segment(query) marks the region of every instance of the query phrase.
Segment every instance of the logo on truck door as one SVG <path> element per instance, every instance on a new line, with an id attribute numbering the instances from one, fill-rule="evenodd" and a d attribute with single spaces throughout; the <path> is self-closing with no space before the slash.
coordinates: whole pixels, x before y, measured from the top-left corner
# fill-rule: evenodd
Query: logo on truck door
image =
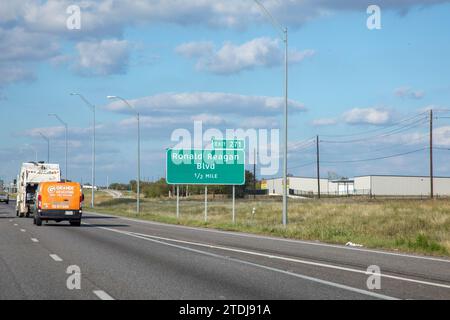
<path id="1" fill-rule="evenodd" d="M 70 191 L 74 191 L 75 188 L 72 186 L 51 186 L 47 188 L 49 193 L 61 192 Z"/>

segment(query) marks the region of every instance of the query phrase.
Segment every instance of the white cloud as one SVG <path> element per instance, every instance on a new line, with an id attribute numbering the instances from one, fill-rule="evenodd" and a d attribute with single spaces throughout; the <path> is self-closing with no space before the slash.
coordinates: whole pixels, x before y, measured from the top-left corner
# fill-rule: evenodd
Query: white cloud
<path id="1" fill-rule="evenodd" d="M 45 127 L 33 128 L 25 131 L 23 134 L 30 137 L 37 138 L 41 138 L 40 133 L 44 134 L 48 137 L 52 139 L 63 139 L 65 136 L 65 128 L 62 126 L 58 126 L 54 127 Z M 82 139 L 90 137 L 92 128 L 74 127 L 69 127 L 68 135 L 70 139 Z M 102 129 L 102 125 L 97 125 L 96 128 L 98 129 Z"/>
<path id="2" fill-rule="evenodd" d="M 94 41 L 106 38 L 122 38 L 125 29 L 138 25 L 149 25 L 161 23 L 170 23 L 184 26 L 197 25 L 217 28 L 220 27 L 241 29 L 253 24 L 269 23 L 254 1 L 230 0 L 193 0 L 185 1 L 175 0 L 153 1 L 129 0 L 29 0 L 13 1 L 1 0 L 0 5 L 0 32 L 5 36 L 0 41 L 0 59 L 15 57 L 15 64 L 22 64 L 32 61 L 36 62 L 50 59 L 54 63 L 62 60 L 54 57 L 58 55 L 58 46 L 62 41 L 75 40 L 79 42 Z M 325 0 L 281 1 L 263 0 L 264 6 L 284 25 L 297 28 L 309 21 L 341 11 L 357 10 L 363 12 L 370 1 L 350 0 Z M 380 0 L 376 3 L 386 10 L 394 10 L 403 13 L 415 6 L 427 7 L 436 4 L 449 2 L 450 0 L 430 0 L 426 2 L 419 0 Z M 80 5 L 82 15 L 82 29 L 74 31 L 66 29 L 66 21 L 68 17 L 66 10 L 69 5 Z M 125 67 L 107 63 L 93 70 L 92 74 L 124 73 Z M 291 53 L 292 62 L 298 61 L 311 54 L 310 51 Z M 219 63 L 215 72 L 228 72 Z M 244 68 L 252 68 L 253 66 L 240 61 Z M 12 45 L 1 45 L 13 42 Z M 34 66 L 28 66 L 29 70 Z"/>
<path id="3" fill-rule="evenodd" d="M 419 109 L 420 112 L 430 112 L 428 111 L 433 110 L 435 112 L 450 112 L 450 108 L 444 106 L 438 105 L 428 105 L 423 108 Z"/>
<path id="4" fill-rule="evenodd" d="M 103 40 L 99 42 L 81 42 L 76 45 L 78 51 L 79 59 L 77 66 L 77 70 L 83 75 L 104 76 L 114 74 L 123 74 L 126 70 L 129 59 L 129 53 L 128 42 L 124 40 L 118 40 L 112 39 L 110 40 Z"/>
<path id="5" fill-rule="evenodd" d="M 175 50 L 178 54 L 182 55 L 189 58 L 197 58 L 202 56 L 209 55 L 213 54 L 214 46 L 213 42 L 203 41 L 201 42 L 190 42 L 179 45 Z"/>
<path id="6" fill-rule="evenodd" d="M 433 133 L 434 143 L 439 146 L 443 146 L 450 147 L 450 126 L 442 126 L 442 127 L 435 128 Z"/>
<path id="7" fill-rule="evenodd" d="M 282 65 L 284 60 L 284 55 L 283 51 L 280 47 L 280 41 L 276 39 L 264 38 L 254 39 L 241 45 L 237 45 L 227 42 L 219 49 L 215 50 L 214 45 L 209 42 L 193 42 L 182 44 L 176 48 L 176 52 L 186 57 L 198 59 L 196 66 L 198 70 L 211 72 L 217 74 L 233 74 L 238 73 L 244 70 L 249 70 L 258 67 L 270 67 Z M 297 63 L 315 54 L 315 50 L 308 50 L 300 52 L 293 50 L 290 54 L 290 63 Z"/>
<path id="8" fill-rule="evenodd" d="M 192 93 L 165 93 L 152 96 L 129 100 L 131 104 L 137 108 L 143 114 L 152 116 L 159 115 L 191 115 L 194 113 L 251 115 L 255 116 L 262 115 L 271 115 L 280 114 L 284 105 L 284 99 L 280 97 L 254 96 L 249 96 L 229 93 L 213 92 L 194 92 Z M 129 109 L 121 101 L 115 101 L 104 107 L 108 110 L 125 113 L 129 113 Z M 290 99 L 289 104 L 291 112 L 306 111 L 304 104 Z"/>
<path id="9" fill-rule="evenodd" d="M 4 29 L 0 28 L 0 52 L 2 53 L 0 56 L 0 61 L 13 61 L 24 60 L 28 61 L 35 60 L 43 60 L 58 54 L 59 46 L 53 37 L 43 35 L 43 34 L 26 31 L 22 28 Z"/>
<path id="10" fill-rule="evenodd" d="M 335 125 L 337 122 L 337 120 L 332 118 L 321 118 L 323 119 L 319 119 L 313 120 L 312 124 L 315 126 L 324 126 Z"/>
<path id="11" fill-rule="evenodd" d="M 418 100 L 424 98 L 425 94 L 426 93 L 422 90 L 414 90 L 409 87 L 400 87 L 396 89 L 395 89 L 394 93 L 397 97 L 414 99 Z"/>
<path id="12" fill-rule="evenodd" d="M 32 32 L 28 32 L 21 28 L 4 29 L 0 27 L 0 79 L 0 87 L 6 86 L 13 83 L 24 81 L 30 81 L 35 79 L 34 71 L 30 62 L 41 61 L 54 57 L 59 51 L 59 47 L 54 38 L 50 36 L 45 36 L 41 34 Z"/>
<path id="13" fill-rule="evenodd" d="M 251 23 L 267 23 L 266 18 L 254 1 L 230 0 L 193 0 L 185 1 L 175 0 L 153 1 L 131 0 L 58 0 L 38 1 L 32 0 L 10 1 L 0 1 L 0 23 L 24 23 L 28 28 L 40 32 L 71 35 L 64 26 L 67 16 L 65 9 L 70 5 L 76 4 L 82 8 L 82 29 L 78 36 L 109 35 L 117 35 L 128 25 L 147 23 L 172 23 L 182 25 L 204 25 L 216 27 L 227 27 L 242 28 Z M 290 26 L 298 27 L 311 20 L 332 14 L 338 11 L 358 11 L 363 12 L 371 2 L 358 0 L 324 0 L 280 1 L 264 0 L 263 3 L 276 19 Z M 386 10 L 395 10 L 403 13 L 414 6 L 426 7 L 435 4 L 450 2 L 446 0 L 429 0 L 425 2 L 421 0 L 379 0 L 376 4 Z"/>
<path id="14" fill-rule="evenodd" d="M 351 124 L 362 124 L 379 125 L 383 125 L 388 123 L 392 120 L 392 115 L 390 111 L 384 109 L 372 108 L 355 108 L 343 114 L 343 118 L 346 123 Z"/>
<path id="15" fill-rule="evenodd" d="M 128 100 L 141 114 L 142 127 L 153 135 L 164 135 L 177 128 L 192 128 L 194 121 L 202 121 L 205 126 L 223 129 L 232 128 L 276 128 L 280 126 L 280 119 L 284 105 L 284 99 L 277 97 L 253 96 L 216 92 L 195 92 L 193 93 L 167 93 L 135 99 Z M 115 112 L 130 114 L 130 110 L 121 101 L 115 101 L 104 107 L 104 109 Z M 120 122 L 118 127 L 134 131 L 137 119 L 133 116 Z M 301 112 L 306 110 L 302 103 L 290 99 L 290 113 Z"/>
<path id="16" fill-rule="evenodd" d="M 21 64 L 13 63 L 0 63 L 0 88 L 9 84 L 17 82 L 27 81 L 31 81 L 35 79 L 35 76 L 33 72 L 27 69 L 25 65 Z"/>

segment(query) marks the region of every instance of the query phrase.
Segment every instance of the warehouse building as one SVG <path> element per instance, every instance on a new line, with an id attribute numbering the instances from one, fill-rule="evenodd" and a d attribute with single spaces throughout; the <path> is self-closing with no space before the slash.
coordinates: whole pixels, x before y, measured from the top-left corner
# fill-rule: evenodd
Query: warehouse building
<path id="1" fill-rule="evenodd" d="M 430 178 L 423 176 L 378 175 L 369 175 L 367 176 L 359 176 L 352 179 L 340 179 L 334 180 L 320 179 L 320 190 L 322 195 L 338 196 L 359 195 L 376 196 L 409 197 L 426 197 L 430 196 Z M 297 177 L 288 177 L 289 194 L 299 196 L 313 196 L 318 194 L 318 185 L 317 178 Z M 434 196 L 450 196 L 450 177 L 434 177 Z M 283 185 L 283 178 L 267 179 L 262 185 L 262 189 L 267 189 L 269 195 L 282 195 Z"/>
<path id="2" fill-rule="evenodd" d="M 368 192 L 373 196 L 415 196 L 419 197 L 426 196 L 430 196 L 430 177 L 422 176 L 374 175 L 369 176 L 363 176 L 355 177 L 354 182 L 354 186 L 355 190 Z M 450 196 L 450 177 L 434 177 L 433 181 L 434 183 L 434 195 L 439 196 Z"/>
<path id="3" fill-rule="evenodd" d="M 291 195 L 303 196 L 314 195 L 318 193 L 318 182 L 317 178 L 303 177 L 288 177 L 288 185 Z M 345 179 L 334 180 L 324 179 L 320 179 L 320 188 L 321 194 L 340 195 L 354 194 L 354 184 L 353 180 Z M 269 195 L 282 195 L 283 189 L 283 178 L 268 179 L 262 185 L 262 189 L 267 189 Z"/>

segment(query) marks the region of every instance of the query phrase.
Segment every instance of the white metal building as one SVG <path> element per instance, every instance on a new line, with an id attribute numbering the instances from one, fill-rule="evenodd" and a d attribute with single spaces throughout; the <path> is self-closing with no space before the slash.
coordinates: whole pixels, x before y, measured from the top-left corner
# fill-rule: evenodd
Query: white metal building
<path id="1" fill-rule="evenodd" d="M 296 195 L 314 195 L 318 193 L 318 183 L 317 178 L 303 177 L 288 177 L 288 188 Z M 344 195 L 353 194 L 354 187 L 353 186 L 353 180 L 342 179 L 336 180 L 320 179 L 320 189 L 322 194 Z M 283 185 L 283 179 L 281 178 L 272 179 L 266 180 L 268 193 L 270 195 L 282 195 Z"/>
<path id="2" fill-rule="evenodd" d="M 351 195 L 394 196 L 403 197 L 401 196 L 428 197 L 430 194 L 430 178 L 425 176 L 376 175 L 369 175 L 367 176 L 359 176 L 352 179 L 342 179 L 336 180 L 320 179 L 320 187 L 322 195 Z M 318 193 L 317 182 L 317 178 L 297 177 L 288 177 L 288 186 L 291 194 L 298 195 L 315 195 Z M 450 177 L 434 177 L 434 196 L 450 196 Z M 266 180 L 266 187 L 269 195 L 282 195 L 283 178 L 280 178 Z"/>
<path id="3" fill-rule="evenodd" d="M 354 187 L 356 191 L 370 194 L 374 196 L 430 196 L 430 178 L 423 176 L 404 176 L 372 175 L 370 176 L 360 176 L 354 178 Z M 439 196 L 450 196 L 450 177 L 434 177 L 434 195 Z"/>

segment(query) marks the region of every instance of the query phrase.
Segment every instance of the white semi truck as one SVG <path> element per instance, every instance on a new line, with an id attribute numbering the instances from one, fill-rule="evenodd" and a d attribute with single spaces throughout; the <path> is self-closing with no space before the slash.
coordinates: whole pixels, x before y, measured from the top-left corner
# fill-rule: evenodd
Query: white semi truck
<path id="1" fill-rule="evenodd" d="M 23 163 L 17 180 L 17 192 L 16 215 L 20 217 L 29 217 L 35 201 L 35 193 L 39 184 L 43 182 L 61 182 L 61 174 L 59 164 L 48 164 L 40 162 L 29 162 L 27 163 Z"/>

